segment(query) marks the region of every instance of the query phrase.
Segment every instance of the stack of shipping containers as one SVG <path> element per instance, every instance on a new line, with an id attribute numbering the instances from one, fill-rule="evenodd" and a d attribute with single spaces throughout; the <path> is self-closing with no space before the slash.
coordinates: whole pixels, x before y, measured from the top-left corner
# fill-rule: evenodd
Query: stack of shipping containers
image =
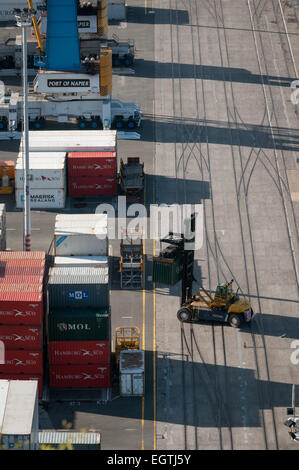
<path id="1" fill-rule="evenodd" d="M 49 304 L 48 329 L 49 376 L 51 388 L 110 388 L 110 316 L 108 250 L 108 227 L 106 214 L 79 214 L 73 215 L 65 214 L 56 216 L 54 240 L 55 251 L 54 266 L 50 268 L 48 286 Z"/>
<path id="2" fill-rule="evenodd" d="M 65 207 L 66 191 L 66 173 L 65 168 L 66 156 L 66 152 L 50 152 L 46 151 L 32 152 L 29 153 L 30 170 L 30 201 L 32 209 L 59 209 Z M 23 155 L 21 150 L 18 156 L 15 171 L 15 186 L 16 208 L 22 208 L 24 204 L 24 178 Z"/>
<path id="3" fill-rule="evenodd" d="M 0 259 L 0 339 L 4 344 L 5 353 L 4 364 L 0 364 L 0 379 L 16 379 L 21 380 L 38 379 L 39 398 L 42 396 L 43 382 L 43 339 L 44 295 L 43 291 L 46 261 L 45 252 L 0 252 Z"/>
<path id="4" fill-rule="evenodd" d="M 31 185 L 31 208 L 64 208 L 67 189 L 70 196 L 75 197 L 81 197 L 104 196 L 109 197 L 117 195 L 117 133 L 113 130 L 80 131 L 47 131 L 29 131 L 30 151 Z M 16 170 L 16 199 L 17 207 L 23 207 L 23 182 L 22 178 L 23 166 L 22 154 L 24 143 L 22 138 Z M 65 184 L 66 172 L 68 172 L 67 180 L 69 184 Z M 67 164 L 66 164 L 65 156 L 67 156 Z"/>
<path id="5" fill-rule="evenodd" d="M 108 151 L 104 152 L 68 152 L 68 191 L 70 196 L 115 196 L 117 193 L 117 168 L 116 151 Z"/>

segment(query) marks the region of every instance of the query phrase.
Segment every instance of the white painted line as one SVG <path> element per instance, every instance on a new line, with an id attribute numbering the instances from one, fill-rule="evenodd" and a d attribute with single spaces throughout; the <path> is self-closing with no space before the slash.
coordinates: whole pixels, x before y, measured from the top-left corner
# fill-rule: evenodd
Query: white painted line
<path id="1" fill-rule="evenodd" d="M 120 318 L 127 319 L 131 319 L 134 317 L 130 316 L 123 316 Z"/>
<path id="2" fill-rule="evenodd" d="M 297 284 L 299 283 L 299 276 L 294 245 L 292 233 L 290 225 L 288 210 L 287 210 L 285 198 L 283 188 L 281 181 L 281 174 L 282 174 L 278 158 L 278 154 L 276 146 L 272 120 L 270 109 L 271 104 L 268 99 L 267 96 L 265 83 L 262 74 L 262 64 L 260 55 L 258 47 L 258 42 L 255 34 L 253 34 L 258 62 L 260 73 L 262 80 L 262 85 L 267 114 L 273 145 L 274 154 L 278 172 L 279 181 L 279 185 L 282 197 L 282 201 L 285 214 L 287 229 L 291 247 L 292 257 L 296 278 Z M 254 24 L 250 0 L 247 0 L 250 15 L 251 22 L 252 28 Z"/>
<path id="3" fill-rule="evenodd" d="M 296 78 L 298 78 L 298 73 L 294 56 L 291 44 L 287 27 L 283 10 L 281 3 L 281 0 L 278 0 L 279 5 L 281 12 L 285 29 L 288 42 L 291 55 L 295 72 L 296 74 Z"/>

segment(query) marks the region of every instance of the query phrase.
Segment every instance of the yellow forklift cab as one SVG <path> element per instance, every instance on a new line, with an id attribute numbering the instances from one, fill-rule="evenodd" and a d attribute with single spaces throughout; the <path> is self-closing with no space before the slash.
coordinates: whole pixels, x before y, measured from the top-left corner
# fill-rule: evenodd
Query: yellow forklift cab
<path id="1" fill-rule="evenodd" d="M 232 282 L 228 283 L 222 283 L 216 287 L 215 298 L 227 299 L 228 298 L 232 296 Z"/>

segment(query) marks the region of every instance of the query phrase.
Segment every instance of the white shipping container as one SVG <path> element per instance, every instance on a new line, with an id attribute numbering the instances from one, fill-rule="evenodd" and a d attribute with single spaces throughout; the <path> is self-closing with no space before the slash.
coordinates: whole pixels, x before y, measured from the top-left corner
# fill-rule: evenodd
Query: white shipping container
<path id="1" fill-rule="evenodd" d="M 30 199 L 31 209 L 60 209 L 65 207 L 65 189 L 43 189 L 30 189 Z M 23 208 L 24 204 L 24 192 L 20 189 L 16 189 L 15 193 L 16 203 L 16 208 Z"/>
<path id="2" fill-rule="evenodd" d="M 99 267 L 108 266 L 108 256 L 66 256 L 68 257 L 62 256 L 56 256 L 54 259 L 54 266 L 59 267 Z"/>
<path id="3" fill-rule="evenodd" d="M 56 216 L 55 229 L 58 232 L 62 230 L 74 231 L 80 233 L 84 234 L 89 233 L 93 233 L 98 228 L 107 230 L 108 225 L 107 223 L 107 219 L 105 214 L 75 214 L 73 219 L 69 218 L 69 214 L 59 214 Z M 104 215 L 104 217 L 101 216 Z"/>
<path id="4" fill-rule="evenodd" d="M 13 450 L 17 448 L 27 450 L 38 450 L 38 382 L 34 380 L 0 380 L 0 444 L 4 450 Z"/>
<path id="5" fill-rule="evenodd" d="M 120 352 L 120 363 L 119 367 L 120 373 L 120 395 L 124 397 L 127 396 L 144 396 L 144 386 L 145 382 L 144 375 L 144 350 L 125 350 Z"/>
<path id="6" fill-rule="evenodd" d="M 64 189 L 66 185 L 66 173 L 65 169 L 66 153 L 53 153 L 52 157 L 47 151 L 43 153 L 36 153 L 36 158 L 34 153 L 29 155 L 30 179 L 30 188 L 35 189 L 47 188 L 56 189 Z M 24 185 L 24 179 L 23 158 L 22 155 L 18 157 L 15 168 L 15 185 L 17 189 L 23 189 Z"/>
<path id="7" fill-rule="evenodd" d="M 98 256 L 96 255 L 104 256 L 108 256 L 108 242 L 107 237 L 103 239 L 99 239 L 93 234 L 86 235 L 78 234 L 71 234 L 66 232 L 59 235 L 55 234 L 54 237 L 54 248 L 56 256 L 68 256 L 72 255 L 87 256 Z"/>
<path id="8" fill-rule="evenodd" d="M 59 131 L 29 131 L 29 146 L 30 152 L 37 152 L 46 150 L 52 152 L 56 151 L 60 152 L 89 151 L 109 151 L 116 152 L 117 144 L 117 131 L 113 130 L 87 130 Z M 23 147 L 23 135 L 21 138 L 20 151 Z"/>
<path id="9" fill-rule="evenodd" d="M 107 214 L 58 214 L 56 217 L 54 233 L 54 248 L 56 256 L 68 256 L 72 255 L 83 256 L 108 256 L 108 219 Z"/>

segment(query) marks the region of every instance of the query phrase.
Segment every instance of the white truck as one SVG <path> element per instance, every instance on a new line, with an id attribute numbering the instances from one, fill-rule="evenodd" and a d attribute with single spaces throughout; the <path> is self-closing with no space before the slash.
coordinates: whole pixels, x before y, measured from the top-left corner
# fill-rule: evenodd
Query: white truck
<path id="1" fill-rule="evenodd" d="M 70 122 L 71 118 L 76 118 L 79 128 L 104 129 L 115 128 L 119 130 L 127 128 L 131 130 L 139 127 L 141 122 L 141 113 L 140 108 L 133 103 L 124 103 L 118 100 L 104 99 L 98 96 L 83 100 L 55 101 L 49 100 L 41 94 L 29 94 L 28 112 L 30 128 L 38 130 L 42 128 L 44 120 L 51 117 L 55 118 L 60 122 Z M 5 95 L 0 101 L 0 131 L 9 131 L 13 132 L 21 129 L 23 114 L 23 104 L 22 97 L 17 93 L 11 93 L 11 95 Z"/>

